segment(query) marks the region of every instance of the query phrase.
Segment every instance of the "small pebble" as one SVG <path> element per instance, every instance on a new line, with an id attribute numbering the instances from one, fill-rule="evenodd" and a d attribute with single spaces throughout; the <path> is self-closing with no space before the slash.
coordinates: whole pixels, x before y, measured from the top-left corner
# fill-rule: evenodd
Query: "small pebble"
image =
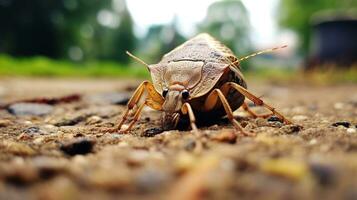
<path id="1" fill-rule="evenodd" d="M 123 137 L 123 134 L 111 133 L 113 134 L 110 134 L 111 137 L 115 139 L 119 139 Z"/>
<path id="2" fill-rule="evenodd" d="M 308 119 L 308 117 L 304 115 L 297 115 L 292 118 L 292 119 L 296 121 L 303 121 L 307 119 Z"/>
<path id="3" fill-rule="evenodd" d="M 334 104 L 334 108 L 337 109 L 343 109 L 344 105 L 343 103 L 339 102 L 338 102 Z"/>
<path id="4" fill-rule="evenodd" d="M 267 121 L 270 122 L 282 122 L 282 121 L 279 117 L 275 116 L 272 116 L 268 118 Z"/>
<path id="5" fill-rule="evenodd" d="M 284 123 L 280 121 L 268 121 L 271 127 L 276 127 L 280 128 L 280 127 L 284 126 Z"/>
<path id="6" fill-rule="evenodd" d="M 248 104 L 249 107 L 256 107 L 256 104 L 255 106 L 254 102 L 249 101 Z"/>
<path id="7" fill-rule="evenodd" d="M 149 169 L 151 170 L 145 170 L 139 173 L 136 179 L 136 185 L 141 191 L 146 192 L 152 191 L 159 190 L 162 188 L 169 178 L 167 173 L 162 172 L 164 171 Z"/>
<path id="8" fill-rule="evenodd" d="M 77 124 L 85 120 L 88 116 L 84 115 L 81 115 L 77 116 L 70 118 L 66 119 L 68 118 L 61 119 L 58 123 L 57 121 L 54 125 L 58 127 L 63 126 L 72 126 Z"/>
<path id="9" fill-rule="evenodd" d="M 24 133 L 26 133 L 32 135 L 40 132 L 40 128 L 38 127 L 30 127 L 26 129 L 25 128 Z"/>
<path id="10" fill-rule="evenodd" d="M 74 137 L 84 137 L 84 134 L 80 133 L 78 133 L 73 136 Z"/>
<path id="11" fill-rule="evenodd" d="M 355 128 L 348 128 L 347 131 L 347 133 L 352 134 L 357 132 Z"/>
<path id="12" fill-rule="evenodd" d="M 4 142 L 0 142 L 0 149 L 2 149 L 10 153 L 17 155 L 33 155 L 37 152 L 36 151 L 26 144 L 18 142 L 8 141 L 2 141 Z"/>
<path id="13" fill-rule="evenodd" d="M 29 121 L 28 120 L 24 121 L 24 124 L 27 125 L 32 125 L 33 124 L 32 121 Z"/>
<path id="14" fill-rule="evenodd" d="M 102 122 L 102 118 L 98 116 L 92 116 L 88 118 L 86 122 L 86 124 L 91 125 L 96 124 Z"/>
<path id="15" fill-rule="evenodd" d="M 147 137 L 152 137 L 163 132 L 163 129 L 159 128 L 150 128 L 146 130 L 145 130 L 143 134 L 142 135 L 142 136 Z"/>
<path id="16" fill-rule="evenodd" d="M 197 158 L 193 156 L 194 155 L 187 152 L 181 152 L 183 153 L 179 153 L 175 158 L 175 167 L 178 172 L 182 172 L 191 170 L 196 164 L 197 162 Z"/>
<path id="17" fill-rule="evenodd" d="M 335 171 L 332 167 L 320 164 L 310 164 L 310 169 L 312 173 L 316 178 L 318 181 L 320 185 L 325 186 L 332 185 L 335 181 L 336 172 Z"/>
<path id="18" fill-rule="evenodd" d="M 47 133 L 49 133 L 45 131 L 40 129 L 40 128 L 36 126 L 32 126 L 32 127 L 27 128 L 23 130 L 23 133 L 17 138 L 20 139 L 24 139 L 22 140 L 26 139 L 25 140 L 33 137 L 37 135 L 43 135 Z"/>
<path id="19" fill-rule="evenodd" d="M 7 166 L 2 168 L 1 174 L 2 182 L 6 181 L 6 182 L 10 183 L 15 186 L 24 186 L 35 182 L 38 181 L 38 173 L 36 169 L 31 165 L 26 165 L 23 160 L 19 160 L 15 157 Z M 2 186 L 0 196 L 1 199 L 14 199 L 12 198 L 4 198 L 3 194 L 7 194 Z"/>
<path id="20" fill-rule="evenodd" d="M 2 127 L 6 127 L 12 124 L 13 123 L 9 120 L 3 119 L 4 120 L 0 120 L 0 129 Z"/>
<path id="21" fill-rule="evenodd" d="M 124 124 L 123 124 L 121 128 L 121 130 L 127 130 L 129 126 L 130 125 Z"/>
<path id="22" fill-rule="evenodd" d="M 81 138 L 79 139 L 75 139 L 66 143 L 62 143 L 60 146 L 60 150 L 67 154 L 68 155 L 73 156 L 79 154 L 83 155 L 92 152 L 95 142 L 95 141 L 85 138 Z"/>
<path id="23" fill-rule="evenodd" d="M 309 142 L 310 145 L 314 145 L 317 144 L 317 140 L 315 139 L 311 139 Z"/>
<path id="24" fill-rule="evenodd" d="M 210 125 L 209 130 L 218 130 L 221 128 L 216 124 L 215 124 L 211 126 Z"/>
<path id="25" fill-rule="evenodd" d="M 196 145 L 196 141 L 192 139 L 188 139 L 185 143 L 184 145 L 184 149 L 187 151 L 193 151 L 195 149 Z"/>
<path id="26" fill-rule="evenodd" d="M 336 127 L 341 126 L 346 127 L 344 128 L 349 128 L 351 124 L 349 123 L 351 122 L 344 121 L 340 121 L 342 122 L 337 122 L 332 124 L 332 126 Z"/>
<path id="27" fill-rule="evenodd" d="M 144 150 L 133 150 L 128 156 L 128 158 L 127 163 L 132 166 L 136 166 L 141 165 L 144 161 L 148 159 L 150 155 L 148 151 Z"/>
<path id="28" fill-rule="evenodd" d="M 121 147 L 129 147 L 129 144 L 126 142 L 121 142 L 116 146 Z"/>
<path id="29" fill-rule="evenodd" d="M 212 139 L 217 141 L 222 142 L 233 144 L 236 142 L 237 136 L 234 132 L 233 130 L 222 130 L 220 133 L 216 134 L 211 137 Z"/>
<path id="30" fill-rule="evenodd" d="M 297 133 L 303 129 L 303 127 L 299 125 L 291 124 L 293 125 L 288 125 L 281 127 L 281 129 L 284 133 L 289 134 L 295 134 Z"/>
<path id="31" fill-rule="evenodd" d="M 114 93 L 105 93 L 88 96 L 89 101 L 90 101 L 94 103 L 108 103 L 118 105 L 126 105 L 129 100 L 130 100 L 131 94 L 130 92 L 116 92 Z"/>
<path id="32" fill-rule="evenodd" d="M 255 119 L 255 123 L 258 127 L 269 126 L 271 125 L 266 121 L 268 120 L 261 118 L 257 118 Z"/>
<path id="33" fill-rule="evenodd" d="M 46 115 L 52 112 L 53 108 L 54 107 L 46 104 L 30 103 L 16 103 L 11 105 L 7 108 L 8 112 L 14 115 L 20 116 L 24 115 L 28 115 L 41 116 Z"/>
<path id="34" fill-rule="evenodd" d="M 40 128 L 44 130 L 44 132 L 53 133 L 57 132 L 58 129 L 59 128 L 51 124 L 47 124 L 43 126 Z"/>
<path id="35" fill-rule="evenodd" d="M 26 133 L 24 133 L 20 134 L 17 138 L 19 140 L 28 140 L 32 138 L 32 135 L 30 135 Z"/>
<path id="36" fill-rule="evenodd" d="M 33 140 L 33 142 L 34 144 L 39 145 L 43 143 L 44 141 L 44 137 L 39 137 Z"/>
<path id="37" fill-rule="evenodd" d="M 64 170 L 65 164 L 64 160 L 57 158 L 48 157 L 42 156 L 38 156 L 40 157 L 36 157 L 32 160 L 35 167 L 38 169 L 40 177 L 44 179 L 52 178 L 53 177 L 60 172 Z"/>

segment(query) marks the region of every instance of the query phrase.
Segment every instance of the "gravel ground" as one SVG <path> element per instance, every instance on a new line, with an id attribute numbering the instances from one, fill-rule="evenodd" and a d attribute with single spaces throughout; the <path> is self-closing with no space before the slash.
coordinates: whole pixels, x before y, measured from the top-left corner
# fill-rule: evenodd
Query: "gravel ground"
<path id="1" fill-rule="evenodd" d="M 159 112 L 148 109 L 144 110 L 142 117 L 132 132 L 128 134 L 106 133 L 100 130 L 114 126 L 124 109 L 131 92 L 139 82 L 126 80 L 94 80 L 4 79 L 0 79 L 0 102 L 2 106 L 0 113 L 0 199 L 208 199 L 357 199 L 357 85 L 320 86 L 302 85 L 279 85 L 260 82 L 250 84 L 250 88 L 255 94 L 262 95 L 264 100 L 273 105 L 293 121 L 295 125 L 284 125 L 274 118 L 266 119 L 253 119 L 239 109 L 234 113 L 246 130 L 256 133 L 257 137 L 244 137 L 236 133 L 225 118 L 210 125 L 199 127 L 200 134 L 196 135 L 189 131 L 168 131 L 160 133 Z"/>

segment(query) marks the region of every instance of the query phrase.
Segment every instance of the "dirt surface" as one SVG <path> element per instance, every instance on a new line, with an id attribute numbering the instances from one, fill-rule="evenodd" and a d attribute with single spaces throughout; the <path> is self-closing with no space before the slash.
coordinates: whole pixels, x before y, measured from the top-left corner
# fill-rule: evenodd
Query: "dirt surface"
<path id="1" fill-rule="evenodd" d="M 0 113 L 0 199 L 239 199 L 357 199 L 357 85 L 321 86 L 298 85 L 294 86 L 257 83 L 250 84 L 251 91 L 275 107 L 293 121 L 295 125 L 284 125 L 275 118 L 265 119 L 254 119 L 241 110 L 236 111 L 237 118 L 247 131 L 256 133 L 257 137 L 245 137 L 234 131 L 227 119 L 223 119 L 211 125 L 200 127 L 200 134 L 196 135 L 189 131 L 168 131 L 160 133 L 160 113 L 146 108 L 140 120 L 130 134 L 106 133 L 100 130 L 114 126 L 124 110 L 124 105 L 132 91 L 139 82 L 123 80 L 95 80 L 1 79 L 0 84 L 0 102 L 2 106 Z M 66 102 L 63 98 L 77 93 L 81 98 Z M 33 98 L 42 98 L 41 102 Z M 262 109 L 254 108 L 258 113 Z"/>

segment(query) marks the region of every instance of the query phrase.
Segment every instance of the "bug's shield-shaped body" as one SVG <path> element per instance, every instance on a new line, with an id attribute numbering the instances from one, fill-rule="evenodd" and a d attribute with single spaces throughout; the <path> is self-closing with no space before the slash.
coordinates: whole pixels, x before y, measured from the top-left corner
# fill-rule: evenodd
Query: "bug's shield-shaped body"
<path id="1" fill-rule="evenodd" d="M 162 127 L 167 130 L 175 128 L 181 115 L 188 116 L 192 130 L 197 133 L 199 133 L 195 121 L 209 118 L 212 119 L 226 115 L 236 130 L 245 135 L 255 135 L 245 131 L 238 121 L 234 118 L 233 111 L 242 106 L 252 117 L 261 117 L 265 118 L 274 115 L 278 116 L 286 125 L 292 123 L 287 119 L 273 107 L 266 103 L 261 99 L 248 91 L 243 76 L 240 71 L 239 62 L 254 56 L 279 49 L 278 47 L 257 52 L 242 58 L 237 59 L 227 47 L 207 34 L 201 34 L 183 44 L 164 56 L 158 64 L 150 65 L 129 53 L 127 54 L 147 67 L 151 73 L 153 83 L 146 81 L 142 82 L 135 91 L 129 101 L 126 109 L 117 127 L 113 131 L 128 132 L 139 118 L 142 110 L 146 106 L 162 111 Z M 270 111 L 270 114 L 258 114 L 249 109 L 248 105 L 244 102 L 245 96 L 256 105 L 264 107 Z M 134 108 L 136 108 L 130 123 L 125 130 L 121 130 L 122 126 L 128 118 L 130 111 L 134 111 Z M 147 95 L 143 103 L 139 103 L 142 98 L 145 91 Z"/>
<path id="2" fill-rule="evenodd" d="M 184 90 L 188 90 L 190 97 L 186 101 L 190 103 L 197 116 L 204 112 L 204 116 L 214 116 L 218 117 L 223 116 L 225 112 L 222 106 L 219 102 L 208 112 L 203 109 L 204 102 L 208 94 L 215 88 L 220 88 L 225 82 L 235 82 L 246 88 L 246 84 L 241 73 L 237 74 L 230 70 L 229 65 L 237 60 L 231 50 L 215 39 L 207 34 L 200 34 L 176 48 L 164 56 L 158 64 L 150 65 L 151 76 L 155 88 L 161 95 L 165 89 L 169 91 L 165 98 L 165 102 L 163 106 L 164 116 L 164 124 L 169 124 L 169 121 L 176 117 L 182 105 L 185 101 L 180 93 Z M 227 99 L 230 105 L 234 110 L 241 106 L 244 101 L 244 96 L 232 89 L 228 92 Z M 236 67 L 239 73 L 239 64 Z"/>

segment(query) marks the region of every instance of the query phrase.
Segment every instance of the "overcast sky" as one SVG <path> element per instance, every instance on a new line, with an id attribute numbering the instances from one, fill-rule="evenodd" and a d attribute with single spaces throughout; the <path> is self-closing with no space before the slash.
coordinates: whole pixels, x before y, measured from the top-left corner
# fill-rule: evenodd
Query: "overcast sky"
<path id="1" fill-rule="evenodd" d="M 175 16 L 177 17 L 179 29 L 186 36 L 192 36 L 195 32 L 195 25 L 204 19 L 208 6 L 217 0 L 137 0 L 128 0 L 127 5 L 136 24 L 135 31 L 138 36 L 143 36 L 146 32 L 148 27 L 153 24 L 167 24 L 171 22 Z M 248 10 L 253 28 L 252 39 L 256 47 L 260 48 L 263 47 L 275 46 L 282 43 L 290 45 L 294 42 L 293 36 L 289 33 L 282 33 L 278 31 L 276 16 L 277 6 L 280 0 L 242 0 L 242 1 Z"/>

